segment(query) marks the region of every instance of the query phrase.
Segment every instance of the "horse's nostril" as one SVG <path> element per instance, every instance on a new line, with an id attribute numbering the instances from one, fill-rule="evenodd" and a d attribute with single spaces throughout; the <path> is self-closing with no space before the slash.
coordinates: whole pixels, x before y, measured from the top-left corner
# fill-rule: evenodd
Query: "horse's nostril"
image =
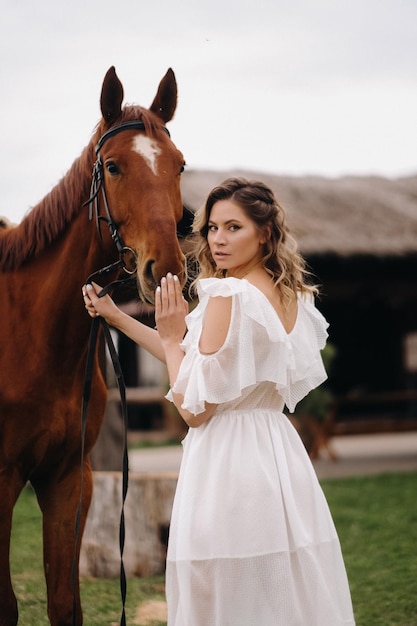
<path id="1" fill-rule="evenodd" d="M 145 278 L 150 282 L 155 281 L 154 270 L 155 265 L 155 261 L 153 260 L 149 260 L 146 264 L 144 274 Z"/>

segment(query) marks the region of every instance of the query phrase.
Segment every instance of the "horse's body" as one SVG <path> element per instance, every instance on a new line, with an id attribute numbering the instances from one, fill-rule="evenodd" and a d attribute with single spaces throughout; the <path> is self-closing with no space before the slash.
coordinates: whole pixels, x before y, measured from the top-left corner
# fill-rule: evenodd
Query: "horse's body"
<path id="1" fill-rule="evenodd" d="M 26 217 L 19 226 L 9 227 L 3 222 L 0 232 L 0 506 L 0 626 L 16 626 L 18 617 L 17 605 L 10 578 L 9 549 L 13 507 L 25 483 L 30 481 L 36 493 L 43 516 L 44 564 L 47 586 L 49 619 L 53 626 L 70 626 L 73 622 L 73 598 L 72 569 L 75 541 L 75 519 L 80 496 L 81 457 L 80 412 L 90 320 L 83 307 L 80 287 L 90 273 L 117 259 L 117 250 L 104 224 L 102 242 L 83 204 L 88 199 L 97 141 L 110 128 L 129 120 L 143 120 L 147 131 L 128 129 L 109 138 L 101 150 L 108 204 L 122 239 L 137 255 L 139 291 L 150 301 L 159 278 L 169 271 L 184 277 L 184 260 L 176 235 L 176 224 L 181 218 L 180 174 L 184 160 L 163 128 L 175 112 L 177 95 L 175 77 L 169 69 L 149 110 L 136 106 L 121 107 L 124 89 L 111 67 L 104 80 L 101 97 L 102 117 L 90 142 L 62 180 Z M 107 391 L 96 360 L 85 439 L 84 480 L 81 533 L 90 502 L 92 482 L 88 453 L 94 444 L 102 422 Z M 77 582 L 75 592 L 77 626 L 83 623 Z"/>

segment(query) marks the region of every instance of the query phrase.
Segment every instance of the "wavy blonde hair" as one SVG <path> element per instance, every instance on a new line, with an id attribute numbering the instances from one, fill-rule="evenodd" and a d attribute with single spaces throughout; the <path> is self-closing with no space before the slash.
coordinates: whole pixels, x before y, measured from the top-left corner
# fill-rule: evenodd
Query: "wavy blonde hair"
<path id="1" fill-rule="evenodd" d="M 225 270 L 218 270 L 211 254 L 207 240 L 208 230 L 208 224 L 212 208 L 216 202 L 223 200 L 231 200 L 240 206 L 248 218 L 252 220 L 260 233 L 266 237 L 262 260 L 263 265 L 272 278 L 281 295 L 284 304 L 289 304 L 298 293 L 315 295 L 318 291 L 318 286 L 311 284 L 311 274 L 307 269 L 305 261 L 298 251 L 297 243 L 290 233 L 286 221 L 286 215 L 284 210 L 277 201 L 272 190 L 262 182 L 256 181 L 249 181 L 243 178 L 229 178 L 221 184 L 212 189 L 204 205 L 197 212 L 193 223 L 194 245 L 191 253 L 198 265 L 199 271 L 198 275 L 192 284 L 193 288 L 200 278 L 215 277 L 222 278 L 226 276 Z"/>

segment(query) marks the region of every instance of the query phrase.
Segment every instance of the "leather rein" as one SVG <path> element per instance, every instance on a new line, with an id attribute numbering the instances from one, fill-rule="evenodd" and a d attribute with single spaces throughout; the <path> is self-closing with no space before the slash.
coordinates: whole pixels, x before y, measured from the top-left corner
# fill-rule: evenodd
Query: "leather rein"
<path id="1" fill-rule="evenodd" d="M 122 603 L 122 612 L 119 626 L 126 626 L 125 606 L 127 587 L 123 558 L 125 535 L 124 507 L 128 488 L 128 462 L 127 439 L 128 422 L 125 383 L 117 352 L 107 322 L 101 317 L 92 318 L 87 356 L 81 414 L 81 486 L 80 497 L 75 524 L 75 546 L 72 571 L 73 595 L 73 613 L 72 620 L 73 626 L 77 625 L 77 611 L 75 599 L 75 591 L 78 579 L 78 556 L 81 545 L 81 535 L 80 530 L 84 481 L 85 436 L 94 367 L 94 362 L 100 325 L 111 357 L 117 381 L 121 400 L 121 409 L 123 424 L 123 438 L 124 442 L 122 472 L 122 501 L 119 534 L 120 560 L 120 587 Z M 137 271 L 136 256 L 134 250 L 125 245 L 122 238 L 112 217 L 105 190 L 104 169 L 100 154 L 101 149 L 108 139 L 125 130 L 146 130 L 144 122 L 140 120 L 133 120 L 124 122 L 111 128 L 102 135 L 98 141 L 95 148 L 96 158 L 93 169 L 90 197 L 82 206 L 89 206 L 89 217 L 90 221 L 95 217 L 98 233 L 101 240 L 101 222 L 107 223 L 111 237 L 119 254 L 119 260 L 92 273 L 86 280 L 86 284 L 91 283 L 100 277 L 122 270 L 129 274 L 126 278 L 116 280 L 106 285 L 97 296 L 102 297 L 114 289 L 135 280 L 134 275 Z M 105 215 L 100 215 L 100 208 L 99 197 L 100 191 L 102 196 Z M 132 268 L 127 265 L 126 258 L 129 254 L 133 260 Z M 162 127 L 165 132 L 170 136 L 167 127 Z"/>

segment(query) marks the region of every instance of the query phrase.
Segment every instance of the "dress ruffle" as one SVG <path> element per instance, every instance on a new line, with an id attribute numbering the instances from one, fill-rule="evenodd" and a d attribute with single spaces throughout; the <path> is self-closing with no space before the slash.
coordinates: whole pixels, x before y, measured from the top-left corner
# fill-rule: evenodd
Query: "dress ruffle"
<path id="1" fill-rule="evenodd" d="M 245 279 L 227 278 L 221 279 L 210 278 L 200 280 L 198 287 L 199 304 L 186 318 L 188 331 L 181 346 L 185 353 L 173 391 L 184 396 L 182 407 L 195 415 L 204 411 L 206 402 L 217 404 L 228 403 L 240 397 L 243 391 L 265 381 L 273 383 L 292 413 L 297 403 L 314 388 L 321 384 L 327 378 L 320 353 L 326 342 L 328 325 L 325 319 L 315 307 L 312 300 L 300 295 L 298 299 L 298 316 L 294 327 L 290 334 L 286 332 L 275 310 L 264 294 Z M 231 322 L 226 340 L 221 349 L 214 354 L 202 354 L 198 348 L 205 311 L 209 298 L 218 296 L 233 297 Z M 169 391 L 167 398 L 172 401 L 172 395 Z"/>

